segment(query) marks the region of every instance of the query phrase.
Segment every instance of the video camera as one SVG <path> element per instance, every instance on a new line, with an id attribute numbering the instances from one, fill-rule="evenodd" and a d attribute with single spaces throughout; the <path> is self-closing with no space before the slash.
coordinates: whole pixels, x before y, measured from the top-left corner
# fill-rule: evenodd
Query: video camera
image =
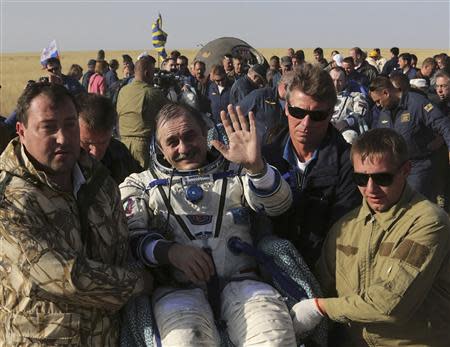
<path id="1" fill-rule="evenodd" d="M 159 88 L 163 90 L 164 92 L 168 92 L 171 89 L 175 89 L 177 93 L 181 90 L 181 79 L 175 72 L 171 72 L 159 69 L 154 73 L 153 81 L 154 85 L 154 86 Z"/>

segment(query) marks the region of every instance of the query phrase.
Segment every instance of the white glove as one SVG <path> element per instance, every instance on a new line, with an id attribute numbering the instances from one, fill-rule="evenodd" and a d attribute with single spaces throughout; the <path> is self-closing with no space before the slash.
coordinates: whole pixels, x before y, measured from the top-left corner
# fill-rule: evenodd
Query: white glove
<path id="1" fill-rule="evenodd" d="M 292 318 L 294 330 L 296 335 L 299 336 L 303 335 L 303 334 L 312 330 L 319 324 L 323 317 L 322 313 L 321 313 L 316 304 L 315 299 L 306 299 L 301 301 L 293 306 L 290 312 Z"/>

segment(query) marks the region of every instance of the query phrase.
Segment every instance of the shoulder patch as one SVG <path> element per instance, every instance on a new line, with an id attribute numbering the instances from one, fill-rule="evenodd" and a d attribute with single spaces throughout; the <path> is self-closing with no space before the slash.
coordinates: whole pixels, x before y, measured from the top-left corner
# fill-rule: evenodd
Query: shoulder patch
<path id="1" fill-rule="evenodd" d="M 404 123 L 405 122 L 409 122 L 411 117 L 410 113 L 408 112 L 406 112 L 402 114 L 401 113 L 400 122 Z"/>
<path id="2" fill-rule="evenodd" d="M 425 262 L 431 250 L 427 247 L 409 239 L 404 239 L 406 240 L 402 241 L 394 252 L 392 257 L 395 259 L 398 259 L 407 263 L 419 269 L 420 269 Z"/>
<path id="3" fill-rule="evenodd" d="M 265 102 L 266 103 L 270 105 L 274 105 L 277 103 L 272 99 L 266 99 L 264 100 Z"/>
<path id="4" fill-rule="evenodd" d="M 424 110 L 427 112 L 429 112 L 434 108 L 432 104 L 433 103 L 428 103 L 428 104 L 424 106 Z"/>

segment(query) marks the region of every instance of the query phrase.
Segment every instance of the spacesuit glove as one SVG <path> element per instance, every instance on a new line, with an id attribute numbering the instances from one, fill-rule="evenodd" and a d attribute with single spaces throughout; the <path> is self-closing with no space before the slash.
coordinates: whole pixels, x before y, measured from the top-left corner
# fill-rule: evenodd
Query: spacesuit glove
<path id="1" fill-rule="evenodd" d="M 301 335 L 312 330 L 322 321 L 323 315 L 317 306 L 316 299 L 306 299 L 299 302 L 293 306 L 290 312 L 292 318 L 294 330 L 296 335 Z"/>

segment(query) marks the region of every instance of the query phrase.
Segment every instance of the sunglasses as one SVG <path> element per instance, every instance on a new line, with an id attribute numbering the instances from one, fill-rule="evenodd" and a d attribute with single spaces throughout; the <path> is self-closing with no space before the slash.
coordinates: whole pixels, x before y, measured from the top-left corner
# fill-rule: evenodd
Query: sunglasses
<path id="1" fill-rule="evenodd" d="M 377 173 L 369 174 L 354 172 L 353 174 L 353 178 L 356 184 L 361 187 L 366 187 L 368 182 L 369 178 L 372 178 L 373 182 L 379 186 L 387 187 L 391 185 L 393 182 L 395 175 L 396 174 L 388 173 Z"/>
<path id="2" fill-rule="evenodd" d="M 288 110 L 290 115 L 293 117 L 298 119 L 302 119 L 309 115 L 311 120 L 317 122 L 323 121 L 323 120 L 327 119 L 330 115 L 331 110 L 320 111 L 316 111 L 306 110 L 299 107 L 291 106 L 288 105 Z"/>

